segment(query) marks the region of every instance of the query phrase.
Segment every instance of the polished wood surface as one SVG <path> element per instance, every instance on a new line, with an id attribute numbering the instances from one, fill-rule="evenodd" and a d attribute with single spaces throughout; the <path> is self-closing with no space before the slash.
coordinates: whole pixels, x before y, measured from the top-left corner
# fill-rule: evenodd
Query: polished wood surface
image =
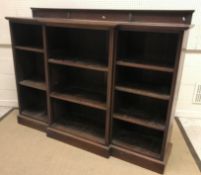
<path id="1" fill-rule="evenodd" d="M 160 173 L 164 171 L 165 164 L 169 153 L 169 135 L 171 131 L 171 119 L 176 81 L 180 59 L 181 48 L 185 31 L 191 27 L 191 19 L 193 11 L 172 11 L 106 10 L 57 9 L 32 8 L 33 18 L 23 18 L 7 17 L 10 23 L 11 36 L 19 103 L 19 110 L 18 122 L 25 125 L 47 132 L 48 136 L 87 150 L 105 157 L 114 156 Z"/>

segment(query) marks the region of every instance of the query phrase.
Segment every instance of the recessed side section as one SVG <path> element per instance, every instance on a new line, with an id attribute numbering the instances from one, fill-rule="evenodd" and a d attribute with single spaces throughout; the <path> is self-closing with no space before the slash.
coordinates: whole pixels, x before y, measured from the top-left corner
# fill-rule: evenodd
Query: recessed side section
<path id="1" fill-rule="evenodd" d="M 46 122 L 48 121 L 47 112 L 47 105 L 46 96 L 46 92 L 28 87 L 20 86 L 19 88 L 19 92 L 20 96 L 19 97 L 21 108 L 20 114 L 29 118 L 37 120 L 44 122 Z"/>
<path id="2" fill-rule="evenodd" d="M 127 31 L 121 30 L 120 32 L 119 30 L 118 43 L 118 51 L 117 56 L 119 61 L 120 60 L 127 61 L 133 63 L 138 63 L 151 65 L 155 65 L 173 68 L 174 67 L 177 48 L 178 35 L 174 33 L 163 33 L 151 32 L 131 31 Z"/>
<path id="3" fill-rule="evenodd" d="M 105 142 L 105 126 L 106 112 L 101 110 L 91 108 L 76 104 L 55 99 L 52 99 L 53 121 L 52 125 L 50 126 L 61 131 L 69 133 L 78 137 L 85 138 L 92 141 L 97 143 L 104 144 Z"/>
<path id="4" fill-rule="evenodd" d="M 13 39 L 14 43 L 12 43 L 16 46 L 21 46 L 35 48 L 43 48 L 42 30 L 42 26 L 38 25 L 31 24 L 15 23 L 11 23 L 11 27 L 13 34 Z"/>
<path id="5" fill-rule="evenodd" d="M 67 28 L 51 27 L 47 27 L 48 49 L 49 54 L 49 58 L 56 60 L 61 60 L 64 62 L 76 62 L 79 64 L 86 64 L 103 67 L 107 67 L 108 65 L 108 51 L 109 35 L 109 31 L 99 30 L 83 29 Z"/>

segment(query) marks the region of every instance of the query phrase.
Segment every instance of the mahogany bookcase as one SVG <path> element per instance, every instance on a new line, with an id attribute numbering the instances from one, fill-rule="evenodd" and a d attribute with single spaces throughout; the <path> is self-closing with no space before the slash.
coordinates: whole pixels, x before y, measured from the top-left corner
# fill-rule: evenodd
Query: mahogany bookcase
<path id="1" fill-rule="evenodd" d="M 104 10 L 56 9 L 32 8 L 33 18 L 23 18 L 7 17 L 10 27 L 17 86 L 19 105 L 18 122 L 25 125 L 47 132 L 48 136 L 68 143 L 106 157 L 113 156 L 136 164 L 160 173 L 163 172 L 171 147 L 169 140 L 174 112 L 175 101 L 177 94 L 177 89 L 180 77 L 178 73 L 182 66 L 182 52 L 186 45 L 187 31 L 190 27 L 191 19 L 193 11 L 172 11 Z"/>

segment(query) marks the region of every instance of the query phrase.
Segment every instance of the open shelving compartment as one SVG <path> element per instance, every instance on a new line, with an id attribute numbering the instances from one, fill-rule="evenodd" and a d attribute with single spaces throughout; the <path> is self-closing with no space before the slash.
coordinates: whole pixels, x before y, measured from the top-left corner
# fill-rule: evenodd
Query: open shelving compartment
<path id="1" fill-rule="evenodd" d="M 77 136 L 78 137 L 86 138 L 86 139 L 102 144 L 106 143 L 105 142 L 105 127 L 106 111 L 96 109 L 77 104 L 75 103 L 67 102 L 60 100 L 52 98 L 51 101 L 52 101 L 53 115 L 53 123 L 51 127 L 53 127 L 63 131 Z"/>
<path id="2" fill-rule="evenodd" d="M 20 85 L 25 86 L 26 86 L 46 91 L 45 69 L 44 64 L 44 59 L 43 54 L 35 52 L 30 51 L 16 50 L 15 55 L 16 53 L 16 65 L 18 72 L 18 80 Z"/>
<path id="3" fill-rule="evenodd" d="M 48 48 L 49 58 L 49 62 L 57 64 L 61 64 L 88 69 L 107 72 L 108 70 L 108 54 L 109 32 L 106 30 L 83 29 L 77 28 L 47 27 Z"/>
<path id="4" fill-rule="evenodd" d="M 47 107 L 47 103 L 46 92 L 41 90 L 31 88 L 22 86 L 19 86 L 19 91 L 20 113 L 21 114 L 24 116 L 28 117 L 28 118 L 40 121 L 47 123 L 48 122 Z"/>
<path id="5" fill-rule="evenodd" d="M 117 66 L 116 69 L 116 84 L 115 89 L 119 91 L 127 92 L 137 94 L 144 95 L 146 96 L 164 100 L 169 100 L 171 87 L 172 79 L 173 74 L 168 72 L 163 72 L 150 70 L 146 70 L 139 68 L 134 68 L 121 66 Z"/>
<path id="6" fill-rule="evenodd" d="M 34 24 L 16 23 L 12 23 L 11 25 L 13 38 L 14 40 L 15 48 L 20 50 L 24 50 L 38 52 L 43 52 L 43 43 L 42 30 L 42 26 L 40 25 Z"/>
<path id="7" fill-rule="evenodd" d="M 113 130 L 113 138 L 112 142 L 115 146 L 119 146 L 126 149 L 145 155 L 158 159 L 160 158 L 161 151 L 163 138 L 163 132 L 151 129 L 141 126 L 122 121 L 115 119 L 113 122 L 114 127 Z"/>
<path id="8" fill-rule="evenodd" d="M 116 91 L 115 96 L 115 102 L 113 118 L 114 118 L 131 123 L 137 124 L 145 127 L 161 131 L 164 131 L 167 111 L 168 105 L 168 101 L 164 100 L 157 99 L 145 96 L 140 95 L 132 94 L 125 92 Z"/>
<path id="9" fill-rule="evenodd" d="M 134 31 L 120 30 L 119 33 L 118 38 L 118 42 L 117 65 L 123 65 L 133 67 L 141 67 L 147 69 L 158 70 L 166 72 L 173 72 L 174 67 L 178 41 L 178 34 L 174 33 L 170 33 L 139 31 Z"/>
<path id="10" fill-rule="evenodd" d="M 54 64 L 50 66 L 51 88 L 51 97 L 52 97 L 72 102 L 99 109 L 106 110 L 107 84 L 107 73 L 96 71 L 88 70 L 60 65 L 54 65 Z"/>

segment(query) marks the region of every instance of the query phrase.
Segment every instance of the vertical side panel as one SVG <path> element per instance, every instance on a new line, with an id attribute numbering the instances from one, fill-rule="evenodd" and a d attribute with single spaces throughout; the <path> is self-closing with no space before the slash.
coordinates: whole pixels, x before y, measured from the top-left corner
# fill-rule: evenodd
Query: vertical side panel
<path id="1" fill-rule="evenodd" d="M 165 157 L 168 143 L 170 139 L 172 127 L 172 123 L 174 118 L 174 113 L 177 99 L 178 93 L 178 87 L 180 79 L 180 76 L 178 75 L 179 71 L 180 68 L 181 70 L 183 65 L 182 60 L 183 60 L 182 55 L 182 48 L 184 47 L 184 43 L 185 43 L 183 38 L 184 34 L 184 32 L 180 32 L 179 34 L 178 32 L 178 40 L 176 57 L 174 69 L 172 84 L 170 96 L 171 97 L 168 106 L 168 111 L 166 117 L 165 130 L 164 135 L 161 152 L 161 159 L 162 161 Z"/>

